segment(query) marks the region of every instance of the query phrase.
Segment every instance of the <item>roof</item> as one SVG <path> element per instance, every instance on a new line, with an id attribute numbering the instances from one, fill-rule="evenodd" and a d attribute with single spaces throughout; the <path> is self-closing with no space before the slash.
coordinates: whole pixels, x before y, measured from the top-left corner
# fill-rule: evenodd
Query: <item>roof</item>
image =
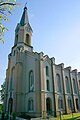
<path id="1" fill-rule="evenodd" d="M 24 7 L 24 9 L 20 23 L 21 26 L 25 26 L 24 25 L 29 23 L 27 10 L 27 7 Z"/>

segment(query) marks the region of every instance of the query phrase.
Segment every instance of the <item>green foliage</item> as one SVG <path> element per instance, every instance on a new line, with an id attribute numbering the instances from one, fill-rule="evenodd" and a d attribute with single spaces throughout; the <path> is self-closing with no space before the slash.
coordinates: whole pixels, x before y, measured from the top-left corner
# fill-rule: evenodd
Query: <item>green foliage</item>
<path id="1" fill-rule="evenodd" d="M 8 30 L 3 23 L 3 21 L 8 21 L 8 15 L 11 15 L 11 9 L 12 11 L 17 4 L 18 6 L 18 3 L 16 3 L 16 0 L 0 0 L 0 39 L 4 44 L 4 31 L 7 30 L 8 32 Z"/>
<path id="2" fill-rule="evenodd" d="M 0 115 L 3 111 L 3 104 L 0 104 Z"/>
<path id="3" fill-rule="evenodd" d="M 13 120 L 16 120 L 16 112 L 13 112 L 12 116 L 13 114 Z"/>
<path id="4" fill-rule="evenodd" d="M 5 81 L 1 86 L 0 95 L 1 93 L 1 101 L 4 102 L 5 89 Z"/>

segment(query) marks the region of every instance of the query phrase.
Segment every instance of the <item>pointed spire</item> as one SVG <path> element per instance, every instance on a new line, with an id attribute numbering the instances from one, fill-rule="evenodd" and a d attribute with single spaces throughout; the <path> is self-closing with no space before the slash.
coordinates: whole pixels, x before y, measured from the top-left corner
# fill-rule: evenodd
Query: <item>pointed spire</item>
<path id="1" fill-rule="evenodd" d="M 20 23 L 21 26 L 25 26 L 24 25 L 29 23 L 28 18 L 27 7 L 25 5 L 22 17 Z"/>

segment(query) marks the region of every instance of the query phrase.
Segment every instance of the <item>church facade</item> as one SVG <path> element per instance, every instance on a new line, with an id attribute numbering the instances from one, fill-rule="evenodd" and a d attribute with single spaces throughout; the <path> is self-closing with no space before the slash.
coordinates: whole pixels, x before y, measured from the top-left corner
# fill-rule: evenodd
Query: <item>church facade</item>
<path id="1" fill-rule="evenodd" d="M 32 41 L 32 34 L 33 32 L 31 27 L 29 23 L 27 11 L 27 7 L 24 7 L 24 9 L 22 17 L 20 23 L 18 23 L 16 28 L 15 31 L 15 41 L 10 54 L 8 56 L 8 67 L 6 71 L 6 89 L 4 105 L 5 105 L 5 111 L 11 112 L 9 113 L 15 112 L 18 114 L 24 113 L 29 115 L 32 116 L 37 117 L 42 116 L 43 113 L 52 114 L 55 116 L 59 114 L 59 111 L 62 111 L 62 113 L 66 114 L 70 112 L 71 111 L 76 112 L 80 111 L 80 74 L 76 69 L 72 71 L 71 67 L 64 68 L 64 64 L 62 63 L 58 65 L 55 64 L 55 58 L 49 58 L 49 56 L 44 54 L 43 52 L 39 53 L 33 51 L 33 47 L 31 43 Z"/>

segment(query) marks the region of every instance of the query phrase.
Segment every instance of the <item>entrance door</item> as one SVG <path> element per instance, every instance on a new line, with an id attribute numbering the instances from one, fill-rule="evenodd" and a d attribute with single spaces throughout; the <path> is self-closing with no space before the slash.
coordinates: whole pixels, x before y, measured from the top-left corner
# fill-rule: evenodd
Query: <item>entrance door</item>
<path id="1" fill-rule="evenodd" d="M 78 99 L 76 97 L 76 105 L 77 111 L 79 108 L 78 103 Z"/>
<path id="2" fill-rule="evenodd" d="M 52 103 L 51 98 L 47 98 L 46 101 L 46 109 L 49 114 L 52 110 Z"/>
<path id="3" fill-rule="evenodd" d="M 11 98 L 9 98 L 8 107 L 8 113 L 12 114 L 10 113 L 12 113 L 13 103 L 13 99 Z"/>

